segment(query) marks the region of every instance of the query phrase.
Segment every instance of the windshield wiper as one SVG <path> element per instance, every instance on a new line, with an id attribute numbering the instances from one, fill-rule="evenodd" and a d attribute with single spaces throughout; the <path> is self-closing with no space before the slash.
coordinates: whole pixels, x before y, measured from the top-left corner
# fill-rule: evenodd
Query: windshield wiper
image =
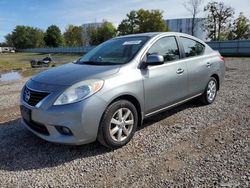
<path id="1" fill-rule="evenodd" d="M 102 62 L 94 61 L 80 61 L 76 63 L 78 64 L 82 64 L 95 65 L 101 65 Z"/>
<path id="2" fill-rule="evenodd" d="M 121 63 L 106 62 L 96 61 L 81 61 L 77 62 L 77 64 L 81 64 L 96 65 L 103 65 L 101 66 L 110 65 L 120 65 Z"/>

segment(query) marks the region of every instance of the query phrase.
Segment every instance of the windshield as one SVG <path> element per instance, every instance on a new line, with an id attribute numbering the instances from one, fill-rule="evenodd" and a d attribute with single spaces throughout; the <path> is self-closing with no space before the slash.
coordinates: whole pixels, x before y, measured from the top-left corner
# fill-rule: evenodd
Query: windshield
<path id="1" fill-rule="evenodd" d="M 134 58 L 134 57 L 141 48 L 146 42 L 149 38 L 149 37 L 144 36 L 142 37 L 132 37 L 116 38 L 103 43 L 95 48 L 85 55 L 79 59 L 76 63 L 79 64 L 84 64 L 103 65 L 108 65 L 123 64 L 127 63 Z"/>

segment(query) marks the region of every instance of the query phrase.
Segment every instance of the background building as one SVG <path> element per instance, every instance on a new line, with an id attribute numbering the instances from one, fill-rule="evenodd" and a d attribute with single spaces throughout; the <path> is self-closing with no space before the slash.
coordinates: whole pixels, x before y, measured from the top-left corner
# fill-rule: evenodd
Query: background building
<path id="1" fill-rule="evenodd" d="M 192 33 L 192 18 L 182 18 L 178 19 L 169 19 L 165 20 L 166 24 L 170 30 L 171 31 L 175 32 L 179 32 L 189 34 L 191 35 Z M 204 18 L 196 18 L 195 21 L 196 25 L 195 27 L 194 36 L 204 41 L 208 40 L 207 39 L 207 33 L 206 33 L 204 24 L 205 20 Z"/>

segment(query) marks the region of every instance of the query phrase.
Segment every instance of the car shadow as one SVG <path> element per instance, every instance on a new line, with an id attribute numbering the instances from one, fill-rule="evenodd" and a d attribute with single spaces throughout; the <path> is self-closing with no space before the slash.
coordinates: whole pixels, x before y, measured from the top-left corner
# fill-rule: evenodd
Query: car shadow
<path id="1" fill-rule="evenodd" d="M 155 115 L 153 115 L 145 119 L 144 120 L 143 124 L 139 127 L 139 131 L 141 129 L 147 128 L 146 127 L 151 125 L 155 123 L 165 119 L 173 115 L 186 109 L 193 108 L 195 108 L 203 106 L 203 104 L 198 100 L 200 99 L 194 99 L 178 106 L 174 107 L 159 113 Z"/>
<path id="2" fill-rule="evenodd" d="M 13 171 L 18 171 L 35 169 L 39 169 L 49 167 L 57 166 L 66 162 L 74 160 L 80 158 L 85 158 L 102 154 L 111 151 L 111 150 L 104 147 L 97 142 L 89 144 L 78 146 L 74 146 L 58 144 L 48 142 L 41 139 L 36 136 L 32 133 L 27 130 L 21 123 L 20 118 L 4 123 L 0 123 L 0 170 Z"/>
<path id="3" fill-rule="evenodd" d="M 13 171 L 20 171 L 36 169 L 40 169 L 48 167 L 53 167 L 77 159 L 81 158 L 81 159 L 102 154 L 113 151 L 104 147 L 97 142 L 85 145 L 79 146 L 73 146 L 57 144 L 51 143 L 43 140 L 37 137 L 27 130 L 20 122 L 20 117 L 18 119 L 3 123 L 0 123 L 0 170 Z M 142 126 L 140 126 L 138 132 L 142 129 L 166 118 L 176 113 L 189 108 L 194 108 L 200 106 L 200 104 L 189 102 L 169 110 L 158 114 L 146 119 Z"/>

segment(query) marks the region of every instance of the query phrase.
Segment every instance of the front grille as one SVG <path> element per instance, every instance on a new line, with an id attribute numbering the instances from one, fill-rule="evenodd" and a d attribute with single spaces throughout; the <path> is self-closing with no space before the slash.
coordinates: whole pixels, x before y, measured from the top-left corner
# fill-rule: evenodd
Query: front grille
<path id="1" fill-rule="evenodd" d="M 33 121 L 29 122 L 24 119 L 24 121 L 28 127 L 29 127 L 33 130 L 41 134 L 48 135 L 49 135 L 48 129 L 44 125 Z"/>
<path id="2" fill-rule="evenodd" d="M 23 94 L 23 100 L 29 104 L 29 105 L 34 106 L 36 105 L 43 99 L 47 96 L 49 95 L 49 93 L 43 92 L 38 92 L 30 89 L 26 87 L 25 88 Z"/>

